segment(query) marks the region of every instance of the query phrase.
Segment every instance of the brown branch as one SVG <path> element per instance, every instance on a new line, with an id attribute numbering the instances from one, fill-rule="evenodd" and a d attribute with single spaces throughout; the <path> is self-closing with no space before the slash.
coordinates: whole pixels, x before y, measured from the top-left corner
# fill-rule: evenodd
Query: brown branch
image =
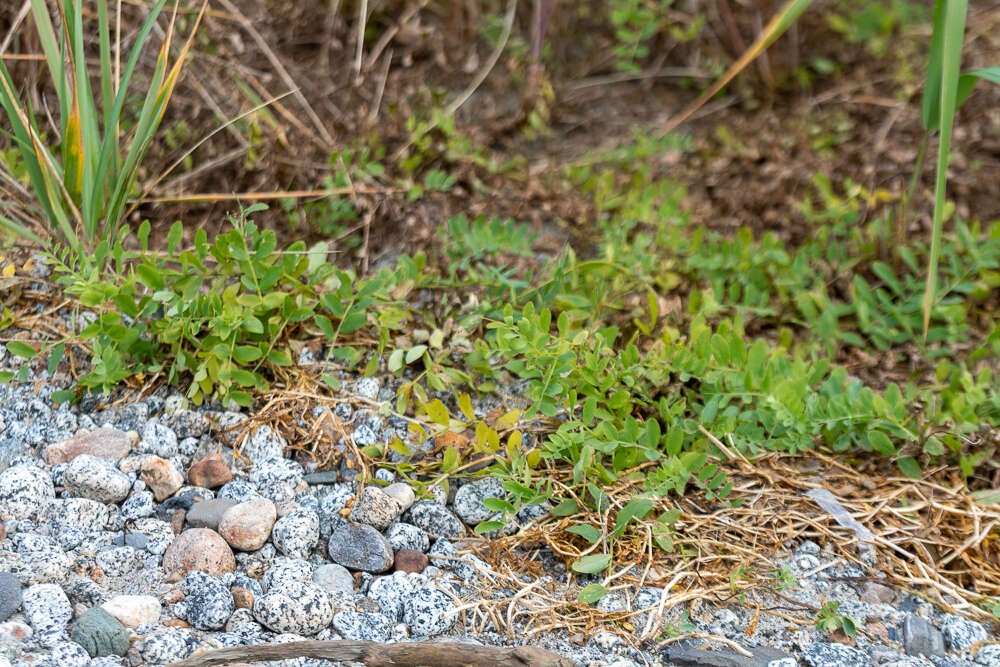
<path id="1" fill-rule="evenodd" d="M 367 641 L 340 640 L 336 641 L 303 641 L 280 644 L 237 647 L 206 651 L 167 666 L 170 667 L 208 667 L 243 662 L 271 661 L 303 657 L 323 659 L 340 662 L 360 662 L 370 667 L 416 667 L 422 665 L 433 665 L 437 667 L 469 667 L 477 665 L 501 667 L 574 667 L 574 662 L 545 649 L 527 646 L 512 648 L 495 647 L 453 642 L 426 642 L 383 644 Z"/>

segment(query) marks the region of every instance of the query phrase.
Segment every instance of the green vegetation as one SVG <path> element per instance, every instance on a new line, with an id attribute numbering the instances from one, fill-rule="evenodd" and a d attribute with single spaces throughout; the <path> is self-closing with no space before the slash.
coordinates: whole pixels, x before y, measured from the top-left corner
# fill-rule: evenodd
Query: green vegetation
<path id="1" fill-rule="evenodd" d="M 816 627 L 821 631 L 829 633 L 840 631 L 845 635 L 852 638 L 857 632 L 856 623 L 852 618 L 839 612 L 839 602 L 832 601 L 824 603 L 817 615 L 815 622 Z"/>

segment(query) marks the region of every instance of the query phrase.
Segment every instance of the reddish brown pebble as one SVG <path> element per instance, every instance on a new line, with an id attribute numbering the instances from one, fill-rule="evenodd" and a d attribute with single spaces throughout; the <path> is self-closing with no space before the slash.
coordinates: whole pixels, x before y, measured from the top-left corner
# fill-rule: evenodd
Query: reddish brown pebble
<path id="1" fill-rule="evenodd" d="M 169 591 L 160 597 L 161 603 L 165 605 L 176 603 L 185 598 L 185 595 L 181 589 L 177 588 Z"/>
<path id="2" fill-rule="evenodd" d="M 218 526 L 218 532 L 228 543 L 231 547 L 245 551 L 255 551 L 263 546 L 267 541 L 277 517 L 276 508 L 273 502 L 261 497 L 241 503 L 227 509 L 222 516 Z"/>
<path id="3" fill-rule="evenodd" d="M 162 566 L 170 581 L 178 581 L 192 571 L 202 571 L 214 577 L 233 572 L 236 565 L 233 553 L 226 541 L 217 533 L 209 529 L 195 528 L 184 531 L 173 541 L 163 555 Z"/>
<path id="4" fill-rule="evenodd" d="M 182 533 L 187 511 L 180 509 L 174 512 L 171 516 L 170 524 L 175 535 L 179 535 Z"/>
<path id="5" fill-rule="evenodd" d="M 230 591 L 236 607 L 239 608 L 253 609 L 254 599 L 253 593 L 248 589 L 240 587 L 233 587 Z"/>
<path id="6" fill-rule="evenodd" d="M 395 556 L 394 565 L 395 571 L 400 571 L 410 573 L 419 573 L 423 571 L 428 564 L 428 557 L 423 553 L 417 550 L 407 549 L 403 549 L 396 552 Z"/>
<path id="7" fill-rule="evenodd" d="M 169 461 L 155 456 L 149 456 L 142 465 L 141 478 L 148 486 L 152 492 L 156 501 L 161 502 L 173 495 L 183 484 L 183 477 L 173 464 Z"/>
<path id="8" fill-rule="evenodd" d="M 218 453 L 214 453 L 194 463 L 189 469 L 187 474 L 189 483 L 195 486 L 206 488 L 217 488 L 232 480 L 232 474 L 229 467 Z"/>
<path id="9" fill-rule="evenodd" d="M 359 590 L 362 586 L 364 582 L 364 578 L 362 572 L 358 571 L 353 574 L 354 582 L 354 586 L 355 590 Z"/>
<path id="10" fill-rule="evenodd" d="M 168 627 L 185 628 L 189 628 L 190 626 L 187 622 L 181 619 L 169 619 L 161 624 Z"/>
<path id="11" fill-rule="evenodd" d="M 126 432 L 111 428 L 102 428 L 90 432 L 77 435 L 66 440 L 49 446 L 45 451 L 45 460 L 51 464 L 68 462 L 82 454 L 87 454 L 106 459 L 121 460 L 127 456 L 138 439 L 136 432 Z"/>
<path id="12" fill-rule="evenodd" d="M 7 534 L 4 526 L 1 522 L 0 525 L 0 541 L 1 541 L 6 538 Z"/>

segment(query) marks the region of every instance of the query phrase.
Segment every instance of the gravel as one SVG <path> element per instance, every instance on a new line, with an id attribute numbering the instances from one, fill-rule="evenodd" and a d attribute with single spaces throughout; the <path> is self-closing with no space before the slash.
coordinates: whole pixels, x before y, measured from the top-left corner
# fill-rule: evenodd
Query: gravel
<path id="1" fill-rule="evenodd" d="M 511 589 L 497 587 L 488 564 L 467 551 L 465 539 L 478 522 L 498 518 L 482 501 L 508 496 L 496 478 L 458 482 L 450 500 L 442 484 L 419 491 L 383 468 L 363 485 L 332 472 L 303 467 L 285 456 L 286 440 L 268 426 L 253 429 L 234 452 L 217 432 L 245 420 L 246 414 L 187 408 L 181 396 L 160 390 L 142 401 L 95 412 L 96 400 L 55 408 L 48 400 L 52 386 L 0 387 L 0 666 L 96 667 L 162 665 L 213 647 L 285 642 L 305 638 L 396 641 L 451 638 L 493 644 L 528 642 L 555 650 L 583 666 L 632 667 L 649 664 L 751 667 L 966 667 L 1000 665 L 1000 648 L 990 627 L 968 618 L 949 615 L 885 583 L 859 579 L 880 575 L 841 564 L 814 573 L 831 555 L 812 542 L 792 543 L 774 562 L 800 575 L 784 596 L 816 608 L 831 599 L 873 636 L 838 642 L 810 626 L 797 627 L 738 603 L 707 600 L 658 611 L 666 592 L 657 586 L 615 589 L 594 606 L 601 613 L 626 613 L 636 633 L 649 626 L 663 635 L 670 623 L 690 622 L 695 633 L 723 636 L 753 654 L 750 659 L 725 644 L 702 639 L 677 641 L 658 651 L 652 643 L 637 648 L 606 630 L 573 637 L 559 628 L 528 636 L 524 608 L 544 610 L 547 598 L 575 600 L 578 586 L 601 581 L 583 574 L 568 578 L 565 561 L 542 547 L 515 556 L 535 559 L 538 572 Z M 386 390 L 377 379 L 344 383 L 367 402 L 338 405 L 335 414 L 363 440 L 382 442 L 402 426 L 376 412 L 370 401 L 385 400 Z M 483 597 L 497 601 L 501 615 L 512 614 L 514 638 L 477 611 L 457 611 Z M 211 454 L 212 472 L 194 475 L 210 484 L 232 477 L 216 492 L 177 481 Z M 239 525 L 220 526 L 224 515 L 242 502 L 261 511 L 244 512 Z M 543 518 L 547 505 L 519 508 L 519 523 Z M 792 603 L 763 595 L 754 604 L 780 607 Z M 319 661 L 284 661 L 281 667 L 320 667 Z M 158 467 L 169 474 L 161 478 L 149 473 Z M 239 545 L 235 551 L 220 532 Z"/>

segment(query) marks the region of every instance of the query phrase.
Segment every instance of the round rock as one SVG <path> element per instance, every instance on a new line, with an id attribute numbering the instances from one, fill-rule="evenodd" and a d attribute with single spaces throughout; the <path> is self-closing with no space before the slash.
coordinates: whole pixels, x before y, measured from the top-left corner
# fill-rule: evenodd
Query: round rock
<path id="1" fill-rule="evenodd" d="M 148 486 L 157 502 L 162 502 L 171 496 L 183 486 L 184 482 L 183 476 L 170 461 L 156 456 L 149 456 L 144 461 L 141 470 L 141 478 Z"/>
<path id="2" fill-rule="evenodd" d="M 115 655 L 124 656 L 130 647 L 129 634 L 124 625 L 104 609 L 96 607 L 88 610 L 78 617 L 74 625 L 70 636 L 73 641 L 83 647 L 91 657 Z"/>
<path id="3" fill-rule="evenodd" d="M 329 594 L 334 595 L 342 593 L 349 594 L 354 594 L 354 580 L 353 576 L 347 569 L 340 565 L 336 564 L 326 564 L 317 568 L 312 576 L 312 581 Z"/>
<path id="4" fill-rule="evenodd" d="M 331 560 L 347 568 L 376 573 L 387 571 L 393 565 L 393 550 L 387 539 L 372 526 L 352 522 L 346 522 L 331 534 L 328 546 L 328 554 Z"/>
<path id="5" fill-rule="evenodd" d="M 811 667 L 840 667 L 841 665 L 855 667 L 871 667 L 872 659 L 865 651 L 837 643 L 817 642 L 805 647 L 802 656 L 802 660 Z"/>
<path id="6" fill-rule="evenodd" d="M 134 628 L 143 623 L 154 624 L 158 622 L 161 611 L 161 604 L 156 597 L 148 595 L 120 595 L 114 597 L 102 604 L 101 608 L 110 614 L 126 627 Z"/>
<path id="7" fill-rule="evenodd" d="M 192 527 L 196 527 L 216 529 L 224 513 L 230 508 L 238 504 L 236 500 L 230 498 L 220 497 L 211 500 L 201 501 L 194 503 L 186 515 L 186 521 Z"/>
<path id="8" fill-rule="evenodd" d="M 318 514 L 313 510 L 305 508 L 298 508 L 281 517 L 273 526 L 272 535 L 272 541 L 277 550 L 291 558 L 308 558 L 318 543 L 320 522 Z"/>
<path id="9" fill-rule="evenodd" d="M 400 504 L 377 487 L 373 486 L 366 486 L 358 496 L 350 511 L 350 520 L 371 526 L 380 531 L 386 530 L 402 512 Z"/>
<path id="10" fill-rule="evenodd" d="M 234 600 L 227 586 L 223 584 L 220 580 L 200 572 L 192 572 L 184 579 L 184 588 L 186 596 L 183 602 L 185 610 L 185 618 L 194 627 L 201 630 L 215 630 L 223 628 L 235 609 Z"/>
<path id="11" fill-rule="evenodd" d="M 72 617 L 72 606 L 67 596 L 58 585 L 50 583 L 32 585 L 23 592 L 22 604 L 25 616 L 36 634 L 55 632 L 60 632 L 64 630 Z"/>
<path id="12" fill-rule="evenodd" d="M 232 480 L 232 472 L 220 454 L 214 453 L 194 463 L 188 470 L 188 480 L 190 484 L 200 487 L 209 488 L 215 488 L 220 487 Z"/>
<path id="13" fill-rule="evenodd" d="M 334 609 L 328 595 L 316 585 L 300 582 L 288 582 L 277 591 L 269 592 L 256 600 L 254 604 L 254 617 L 267 628 L 275 632 L 290 632 L 302 635 L 313 635 L 329 625 L 334 615 Z"/>
<path id="14" fill-rule="evenodd" d="M 84 454 L 75 458 L 68 465 L 64 474 L 64 485 L 71 496 L 87 498 L 106 504 L 120 502 L 126 498 L 132 486 L 130 479 L 116 468 L 113 463 L 106 459 Z"/>
<path id="15" fill-rule="evenodd" d="M 54 487 L 50 476 L 42 469 L 27 465 L 17 465 L 6 469 L 0 475 L 0 521 L 6 521 L 12 519 L 29 519 L 34 516 L 45 499 L 54 497 Z"/>
<path id="16" fill-rule="evenodd" d="M 212 530 L 201 528 L 193 528 L 185 531 L 175 538 L 164 554 L 162 564 L 164 571 L 175 581 L 180 579 L 192 571 L 201 571 L 213 576 L 218 576 L 235 571 L 235 559 L 231 549 L 224 539 Z"/>
<path id="17" fill-rule="evenodd" d="M 387 531 L 386 536 L 392 546 L 394 551 L 407 550 L 414 550 L 426 553 L 430 546 L 430 541 L 426 532 L 414 525 L 408 523 L 396 522 Z"/>
<path id="18" fill-rule="evenodd" d="M 434 501 L 424 500 L 414 504 L 407 513 L 406 521 L 413 524 L 427 532 L 432 538 L 447 537 L 463 537 L 466 531 L 463 522 L 444 506 Z"/>
<path id="19" fill-rule="evenodd" d="M 107 459 L 118 461 L 128 456 L 137 439 L 137 434 L 123 431 L 113 428 L 102 428 L 74 436 L 62 442 L 51 445 L 46 449 L 45 454 L 46 461 L 51 464 L 70 462 L 79 455 L 85 454 Z"/>
<path id="20" fill-rule="evenodd" d="M 220 520 L 218 528 L 219 533 L 233 548 L 245 551 L 254 551 L 261 548 L 267 541 L 277 516 L 274 503 L 265 498 L 258 498 L 234 506 L 225 511 Z"/>
<path id="21" fill-rule="evenodd" d="M 377 613 L 364 613 L 352 611 L 343 611 L 333 615 L 333 626 L 344 639 L 362 641 L 387 642 L 392 636 L 393 623 L 384 615 Z"/>
<path id="22" fill-rule="evenodd" d="M 968 620 L 956 615 L 949 614 L 944 617 L 941 627 L 946 645 L 950 650 L 961 651 L 966 649 L 978 642 L 984 641 L 989 637 L 985 626 L 977 622 Z"/>
<path id="23" fill-rule="evenodd" d="M 455 512 L 466 524 L 473 526 L 490 519 L 497 513 L 484 506 L 483 501 L 488 498 L 495 498 L 504 499 L 508 496 L 499 479 L 492 477 L 488 477 L 465 484 L 456 491 L 453 505 Z"/>
<path id="24" fill-rule="evenodd" d="M 383 493 L 396 501 L 400 506 L 402 511 L 405 511 L 411 507 L 415 500 L 415 495 L 413 489 L 408 484 L 400 482 L 391 484 L 383 489 Z"/>
<path id="25" fill-rule="evenodd" d="M 456 615 L 449 613 L 454 610 L 455 606 L 450 597 L 441 590 L 430 587 L 424 587 L 415 590 L 411 597 L 405 601 L 403 611 L 403 622 L 410 627 L 411 632 L 416 636 L 428 637 L 440 634 L 450 629 L 455 622 Z"/>

